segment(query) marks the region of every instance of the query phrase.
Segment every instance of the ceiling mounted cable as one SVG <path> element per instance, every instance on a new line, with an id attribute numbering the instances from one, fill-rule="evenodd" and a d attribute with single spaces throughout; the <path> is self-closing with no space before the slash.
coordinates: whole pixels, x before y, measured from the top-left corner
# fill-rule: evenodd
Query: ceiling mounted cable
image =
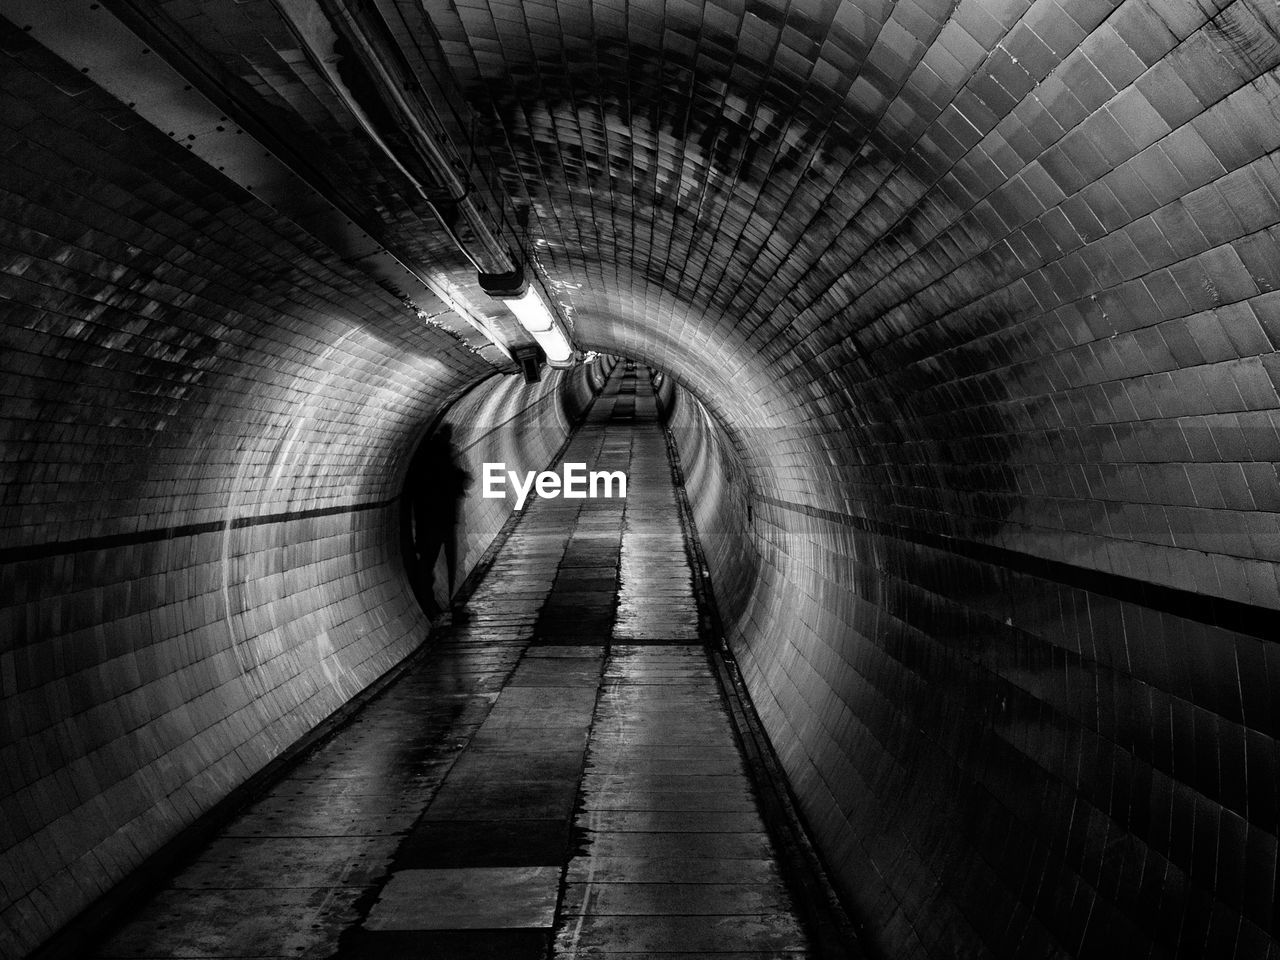
<path id="1" fill-rule="evenodd" d="M 481 277 L 524 273 L 520 260 L 485 221 L 488 210 L 483 207 L 469 178 L 458 172 L 465 167 L 430 104 L 421 96 L 422 88 L 378 10 L 371 4 L 332 0 L 275 0 L 276 4 L 368 136 L 387 155 L 425 201 L 459 252 Z M 366 72 L 378 102 L 366 105 L 340 69 L 340 60 L 322 39 L 332 32 Z M 534 337 L 548 354 L 571 364 L 574 353 L 563 321 L 538 298 L 552 319 L 551 333 L 530 330 L 517 312 L 522 327 Z M 388 107 L 403 130 L 380 130 L 375 115 Z M 402 134 L 413 156 L 402 156 L 389 140 Z M 431 189 L 410 167 L 425 169 L 435 189 Z M 539 333 L 553 340 L 551 351 L 540 340 Z"/>

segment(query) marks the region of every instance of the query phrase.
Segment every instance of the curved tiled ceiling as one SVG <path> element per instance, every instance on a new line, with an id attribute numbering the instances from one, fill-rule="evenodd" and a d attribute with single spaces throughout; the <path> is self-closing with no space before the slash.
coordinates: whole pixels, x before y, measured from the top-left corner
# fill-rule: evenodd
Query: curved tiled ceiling
<path id="1" fill-rule="evenodd" d="M 754 0 L 696 3 L 679 0 L 318 0 L 108 0 L 102 6 L 136 30 L 298 179 L 263 207 L 176 147 L 65 64 L 50 63 L 14 25 L 4 31 L 11 123 L 28 141 L 0 157 L 20 172 L 9 223 L 56 207 L 56 242 L 10 229 L 6 272 L 25 311 L 10 344 L 64 377 L 104 368 L 101 409 L 158 379 L 174 392 L 158 419 L 163 455 L 75 434 L 76 402 L 48 385 L 11 387 L 24 442 L 51 462 L 42 492 L 17 506 L 52 588 L 74 598 L 70 627 L 35 596 L 20 661 L 34 688 L 74 672 L 43 635 L 99 642 L 101 590 L 118 597 L 161 654 L 118 652 L 126 680 L 144 659 L 163 698 L 208 687 L 198 660 L 181 687 L 162 671 L 236 618 L 235 650 L 289 643 L 300 672 L 214 720 L 185 746 L 161 730 L 178 763 L 58 732 L 80 794 L 136 787 L 137 819 L 80 825 L 65 794 L 33 836 L 54 832 L 69 852 L 47 857 L 12 915 L 56 927 L 71 908 L 43 910 L 50 891 L 105 885 L 209 803 L 217 787 L 272 757 L 281 716 L 295 734 L 350 693 L 316 685 L 314 623 L 325 617 L 355 689 L 409 646 L 420 624 L 397 580 L 388 485 L 424 426 L 467 384 L 513 368 L 458 313 L 463 302 L 503 337 L 520 336 L 446 233 L 414 144 L 351 48 L 307 41 L 372 17 L 405 91 L 423 100 L 497 238 L 528 253 L 580 346 L 652 362 L 682 383 L 672 420 L 731 646 L 816 841 L 872 952 L 887 956 L 1089 957 L 1120 944 L 1135 955 L 1253 957 L 1274 954 L 1280 715 L 1274 709 L 1280 561 L 1280 167 L 1280 9 L 1271 0 Z M 159 516 L 191 536 L 190 567 L 147 608 L 114 561 L 65 564 L 40 540 L 134 538 Z M 266 565 L 291 592 L 287 604 L 244 576 L 233 614 L 217 604 L 203 526 L 241 531 L 234 562 Z M 404 289 L 331 242 L 316 196 L 436 286 Z M 90 510 L 76 476 L 101 476 L 100 446 L 111 449 L 112 477 L 147 481 Z M 48 298 L 67 274 L 82 284 L 89 322 L 47 341 L 48 313 L 75 315 L 80 300 Z M 193 340 L 191 303 L 204 288 L 217 292 L 221 336 Z M 24 811 L 64 769 L 47 759 L 24 766 Z M 166 229 L 131 248 L 113 233 L 112 209 Z M 56 451 L 31 440 L 36 406 L 73 433 Z M 150 709 L 114 690 L 105 669 L 94 711 Z M 143 248 L 173 283 L 156 284 L 123 268 Z M 53 532 L 31 518 L 46 504 L 71 504 Z M 216 743 L 233 772 L 201 770 L 204 744 Z M 285 562 L 295 528 L 310 543 L 304 564 Z M 182 803 L 149 808 L 153 777 Z M 80 887 L 80 863 L 110 863 Z M 166 262 L 169 240 L 193 273 Z M 494 387 L 515 410 L 526 395 Z"/>
<path id="2" fill-rule="evenodd" d="M 487 2 L 382 5 L 416 31 L 429 32 L 417 11 L 424 5 L 509 195 L 533 208 L 539 256 L 572 311 L 582 343 L 647 357 L 695 386 L 754 454 L 761 482 L 843 510 L 853 489 L 905 522 L 964 536 L 981 530 L 1026 550 L 1272 607 L 1278 600 L 1273 568 L 1239 527 L 1256 503 L 1239 495 L 1245 484 L 1271 485 L 1273 367 L 1266 364 L 1276 268 L 1273 150 L 1280 135 L 1274 95 L 1280 15 L 1270 3 L 965 2 L 683 3 Z M 775 430 L 807 437 L 813 466 L 836 465 L 841 486 L 771 479 Z M 1184 466 L 1201 458 L 1200 434 L 1217 426 L 1243 443 L 1238 469 Z M 1212 504 L 1229 533 L 1200 536 L 1191 510 Z M 1128 426 L 1142 418 L 1146 434 L 1191 456 L 1163 458 Z M 859 435 L 854 460 L 832 449 L 850 428 Z M 1128 462 L 1112 477 L 1086 465 Z M 1180 546 L 1202 548 L 1195 563 L 1178 556 Z"/>

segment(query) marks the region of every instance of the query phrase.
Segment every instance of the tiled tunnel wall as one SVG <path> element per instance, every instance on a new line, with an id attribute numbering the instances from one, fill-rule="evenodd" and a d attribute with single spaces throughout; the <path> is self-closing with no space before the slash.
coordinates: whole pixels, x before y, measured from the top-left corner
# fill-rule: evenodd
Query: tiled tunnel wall
<path id="1" fill-rule="evenodd" d="M 706 408 L 677 399 L 671 415 L 731 642 L 808 822 L 875 955 L 905 957 L 1275 957 L 1277 872 L 1279 567 L 1280 123 L 1280 14 L 1270 1 L 1062 0 L 633 4 L 626 10 L 494 1 L 426 6 L 474 103 L 492 103 L 506 186 L 533 209 L 549 274 L 574 285 L 578 341 L 667 370 Z M 277 748 L 260 730 L 300 730 L 340 696 L 313 653 L 301 674 L 276 671 L 325 640 L 356 686 L 409 646 L 422 618 L 406 604 L 389 506 L 417 429 L 486 367 L 223 185 L 176 146 L 145 136 L 85 85 L 47 83 L 29 56 L 5 60 L 4 218 L 5 526 L 19 538 L 5 558 L 3 770 L 5 942 L 24 950 L 140 857 L 136 848 L 188 821 L 210 795 Z"/>
<path id="2" fill-rule="evenodd" d="M 294 228 L 36 47 L 8 39 L 0 64 L 0 232 L 0 362 L 3 486 L 0 527 L 0 956 L 21 957 L 176 833 L 421 643 L 429 625 L 406 585 L 400 554 L 400 489 L 414 441 L 438 411 L 490 367 Z M 599 372 L 582 369 L 530 391 L 513 376 L 486 381 L 477 389 L 502 393 L 502 414 L 540 426 L 515 446 L 517 459 L 549 455 Z M 474 553 L 497 517 L 468 541 Z"/>
<path id="3" fill-rule="evenodd" d="M 717 607 L 730 614 L 745 610 L 759 584 L 760 561 L 749 479 L 740 456 L 732 447 L 728 433 L 716 423 L 698 398 L 663 373 L 655 379 L 666 425 L 674 439 L 696 529 L 708 567 L 716 572 L 712 585 Z"/>
<path id="4" fill-rule="evenodd" d="M 725 481 L 745 468 L 709 418 L 681 395 L 672 421 L 699 530 L 709 529 L 707 559 L 743 674 L 831 871 L 875 956 L 1099 956 L 1118 949 L 1137 956 L 1274 957 L 1280 766 L 1274 692 L 1280 665 L 1273 612 L 951 537 L 772 496 L 753 496 L 751 514 L 724 493 Z M 1276 518 L 1259 515 L 1247 526 L 1264 531 Z"/>

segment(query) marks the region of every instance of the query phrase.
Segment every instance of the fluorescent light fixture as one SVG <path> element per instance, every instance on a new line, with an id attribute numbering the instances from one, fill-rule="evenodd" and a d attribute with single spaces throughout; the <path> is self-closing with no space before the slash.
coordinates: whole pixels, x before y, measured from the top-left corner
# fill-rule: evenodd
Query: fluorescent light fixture
<path id="1" fill-rule="evenodd" d="M 530 333 L 535 334 L 552 331 L 555 325 L 553 316 L 547 306 L 537 294 L 533 285 L 529 285 L 521 295 L 504 301 L 516 316 L 521 325 Z"/>
<path id="2" fill-rule="evenodd" d="M 530 332 L 545 354 L 549 364 L 554 365 L 568 363 L 572 358 L 572 348 L 565 337 L 558 328 L 553 327 L 545 331 L 530 330 Z"/>
<path id="3" fill-rule="evenodd" d="M 508 273 L 500 274 L 480 274 L 478 278 L 481 286 L 489 295 L 504 302 L 511 309 L 523 329 L 531 335 L 538 344 L 550 365 L 564 367 L 573 366 L 574 350 L 565 330 L 539 291 L 536 283 L 528 283 L 522 267 Z"/>

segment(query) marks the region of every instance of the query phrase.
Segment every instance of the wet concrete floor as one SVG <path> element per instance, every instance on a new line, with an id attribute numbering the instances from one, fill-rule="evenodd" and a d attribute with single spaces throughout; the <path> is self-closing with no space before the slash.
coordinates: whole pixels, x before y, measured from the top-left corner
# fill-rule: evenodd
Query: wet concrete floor
<path id="1" fill-rule="evenodd" d="M 627 499 L 532 500 L 454 624 L 436 635 L 414 667 L 240 815 L 98 948 L 97 958 L 502 958 L 732 959 L 809 957 L 806 937 L 792 908 L 704 646 L 666 446 L 647 374 L 619 366 L 563 458 L 629 474 Z"/>

